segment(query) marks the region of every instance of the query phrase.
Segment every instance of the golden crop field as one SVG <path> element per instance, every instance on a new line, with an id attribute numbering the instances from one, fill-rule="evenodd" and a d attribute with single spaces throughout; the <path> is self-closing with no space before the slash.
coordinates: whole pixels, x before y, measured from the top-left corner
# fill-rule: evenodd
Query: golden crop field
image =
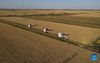
<path id="1" fill-rule="evenodd" d="M 98 59 L 100 59 L 100 47 L 97 47 L 93 43 L 97 41 L 98 44 L 96 45 L 99 45 L 100 39 L 99 40 L 100 34 L 100 18 L 100 11 L 83 11 L 79 10 L 75 11 L 71 10 L 0 10 L 0 63 L 90 63 L 92 62 L 90 59 L 91 54 L 96 54 L 98 55 Z M 57 33 L 59 32 L 62 32 L 69 33 L 68 39 L 64 39 L 65 41 L 64 43 L 63 39 L 59 40 L 60 38 L 57 37 Z M 42 29 L 46 27 L 50 28 L 53 30 L 47 35 L 44 33 L 45 34 L 40 34 L 43 33 Z M 27 24 L 31 24 L 34 26 L 28 30 L 24 27 L 27 27 Z M 74 41 L 78 43 L 78 45 L 75 45 Z M 100 63 L 100 60 L 98 60 L 97 63 Z M 38 31 L 40 33 L 35 33 Z M 74 43 L 69 43 L 71 41 Z M 69 42 L 66 40 L 70 40 Z M 52 34 L 51 35 L 51 36 L 48 35 Z M 56 35 L 56 39 L 55 36 L 55 34 Z M 55 37 L 51 37 L 52 36 L 53 36 Z M 95 47 L 93 47 L 94 45 Z"/>
<path id="2" fill-rule="evenodd" d="M 23 18 L 15 17 L 3 17 L 0 19 L 8 20 L 19 23 L 25 24 L 29 24 L 36 25 L 35 28 L 42 29 L 45 27 L 49 27 L 53 29 L 53 31 L 51 33 L 57 34 L 59 32 L 66 32 L 70 34 L 69 37 L 69 39 L 80 42 L 84 44 L 89 44 L 95 41 L 97 37 L 98 38 L 100 35 L 100 29 L 91 28 L 87 27 L 78 26 L 74 25 L 62 24 L 60 23 L 48 22 L 37 20 Z"/>
<path id="3" fill-rule="evenodd" d="M 59 10 L 8 10 L 10 11 L 6 10 L 0 10 L 0 16 L 5 15 L 24 15 L 37 14 L 41 14 L 54 13 L 63 13 L 67 11 Z"/>
<path id="4" fill-rule="evenodd" d="M 14 27 L 3 23 L 0 23 L 0 63 L 26 63 L 24 62 L 31 63 L 91 63 L 90 58 L 90 56 L 93 52 L 88 51 L 72 45 L 70 45 L 66 43 L 61 42 L 57 40 L 49 38 L 44 36 L 29 32 L 30 31 L 25 31 L 25 30 Z M 99 60 L 98 62 L 100 62 Z"/>
<path id="5" fill-rule="evenodd" d="M 57 14 L 68 13 L 74 13 L 76 14 L 72 16 L 76 16 L 89 17 L 100 17 L 100 11 L 99 10 L 97 11 L 86 11 L 76 10 L 78 11 L 70 10 L 0 10 L 0 16 L 5 15 L 5 16 L 8 15 L 27 15 L 40 14 L 44 14 L 53 13 Z"/>

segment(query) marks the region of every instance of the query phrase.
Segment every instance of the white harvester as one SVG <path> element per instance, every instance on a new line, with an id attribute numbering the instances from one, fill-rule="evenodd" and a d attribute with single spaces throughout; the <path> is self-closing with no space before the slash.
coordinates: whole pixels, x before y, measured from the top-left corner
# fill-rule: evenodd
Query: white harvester
<path id="1" fill-rule="evenodd" d="M 59 32 L 58 35 L 59 38 L 68 39 L 69 33 Z"/>
<path id="2" fill-rule="evenodd" d="M 52 29 L 50 28 L 43 28 L 43 32 L 46 33 L 48 33 L 52 31 Z"/>
<path id="3" fill-rule="evenodd" d="M 27 25 L 28 28 L 32 28 L 32 25 L 30 24 Z"/>

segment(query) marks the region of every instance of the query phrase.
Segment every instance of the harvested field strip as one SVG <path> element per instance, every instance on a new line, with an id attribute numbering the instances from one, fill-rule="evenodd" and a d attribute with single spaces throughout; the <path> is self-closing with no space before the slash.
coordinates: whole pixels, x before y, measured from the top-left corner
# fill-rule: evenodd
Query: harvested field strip
<path id="1" fill-rule="evenodd" d="M 79 48 L 75 46 L 70 45 L 65 43 L 63 43 L 57 40 L 50 38 L 34 33 L 27 31 L 24 30 L 16 27 L 11 26 L 7 24 L 3 23 L 0 22 L 0 63 L 25 63 L 25 60 L 28 63 L 62 63 L 63 61 L 63 60 L 71 58 L 75 53 L 75 52 L 80 54 L 82 53 L 78 53 L 81 51 L 88 54 L 88 55 L 92 53 L 91 52 L 84 50 L 86 51 L 82 50 L 84 49 L 80 50 L 82 48 Z M 76 50 L 74 49 L 78 49 L 79 50 Z M 85 57 L 84 60 L 86 59 Z"/>
<path id="2" fill-rule="evenodd" d="M 100 35 L 100 29 L 98 29 L 86 27 L 79 26 L 66 24 L 59 23 L 49 22 L 37 20 L 31 19 L 22 18 L 18 17 L 0 17 L 0 19 L 8 20 L 14 22 L 24 24 L 29 24 L 36 25 L 32 27 L 35 28 L 37 28 L 41 30 L 45 27 L 48 27 L 52 29 L 52 32 L 50 33 L 57 34 L 58 32 L 62 32 L 69 33 L 70 34 L 68 38 L 71 40 L 79 42 L 88 45 L 86 44 L 90 44 L 94 42 Z"/>
<path id="3" fill-rule="evenodd" d="M 0 31 L 1 29 L 0 34 L 0 63 L 25 63 L 26 60 L 26 63 L 91 63 L 91 61 L 89 59 L 90 55 L 95 52 L 91 52 L 75 46 L 67 44 L 68 43 L 64 43 L 54 39 L 34 33 L 27 31 L 24 30 L 16 27 L 14 27 L 4 23 L 0 23 Z M 99 53 L 98 56 L 100 56 Z M 98 62 L 100 62 L 99 60 Z"/>
<path id="4" fill-rule="evenodd" d="M 22 29 L 36 33 L 49 37 L 59 40 L 65 42 L 79 46 L 80 45 L 85 45 L 79 42 L 74 41 L 66 39 L 66 40 L 59 38 L 58 38 L 56 34 L 50 33 L 46 33 L 42 32 L 42 30 L 35 28 L 28 28 L 26 25 L 18 23 L 13 22 L 6 20 L 0 19 L 0 22 L 8 24 Z"/>
<path id="5" fill-rule="evenodd" d="M 28 28 L 26 25 L 18 23 L 13 22 L 6 20 L 0 19 L 0 22 L 8 24 L 22 29 L 32 32 L 37 33 L 41 35 L 42 35 L 53 38 L 54 39 L 60 40 L 60 41 L 64 42 L 75 45 L 80 47 L 83 46 L 81 47 L 95 52 L 98 52 L 98 50 L 95 51 L 95 49 L 88 49 L 92 47 L 82 44 L 82 43 L 70 40 L 67 39 L 67 40 L 62 39 L 58 38 L 56 34 L 50 33 L 47 34 L 47 33 L 42 32 L 42 30 L 35 28 Z"/>

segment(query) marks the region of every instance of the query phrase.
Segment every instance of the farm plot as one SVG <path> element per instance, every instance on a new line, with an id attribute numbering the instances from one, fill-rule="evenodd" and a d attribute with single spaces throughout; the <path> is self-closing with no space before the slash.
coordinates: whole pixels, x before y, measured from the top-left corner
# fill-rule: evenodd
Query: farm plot
<path id="1" fill-rule="evenodd" d="M 94 53 L 92 52 L 90 52 L 86 50 L 79 48 L 75 46 L 70 45 L 65 43 L 60 42 L 56 40 L 49 38 L 33 33 L 26 31 L 23 30 L 12 26 L 6 24 L 0 23 L 0 31 L 1 29 L 0 34 L 0 63 L 23 63 L 27 62 L 28 63 L 42 63 L 40 62 L 47 63 L 71 63 L 69 62 L 74 63 L 84 63 L 88 62 L 86 63 L 91 63 L 90 59 L 89 61 L 90 54 Z M 78 60 L 73 60 L 76 59 Z M 84 62 L 81 62 L 82 61 Z"/>
<path id="2" fill-rule="evenodd" d="M 74 53 L 74 51 L 72 49 L 74 48 L 70 49 L 70 46 L 68 46 L 58 41 L 48 38 L 45 37 L 37 34 L 28 32 L 21 29 L 19 29 L 15 27 L 10 26 L 5 24 L 0 23 L 0 45 L 1 43 L 0 48 L 1 48 L 0 55 L 0 62 L 5 63 L 24 63 L 24 61 L 26 61 L 30 63 L 42 63 L 40 62 L 47 63 L 56 63 L 63 62 L 63 60 L 71 57 Z M 65 56 L 66 55 L 68 56 Z"/>
<path id="3" fill-rule="evenodd" d="M 72 13 L 68 13 L 71 11 L 67 11 L 67 12 L 63 10 L 0 10 L 0 16 L 13 16 L 18 15 L 16 16 L 27 15 L 38 15 L 36 14 L 41 15 L 42 13 L 42 15 L 55 14 L 62 14 L 66 13 L 70 14 Z"/>
<path id="4" fill-rule="evenodd" d="M 37 26 L 34 26 L 35 28 L 42 29 L 45 27 L 49 27 L 53 29 L 53 31 L 51 33 L 57 34 L 59 32 L 67 32 L 71 35 L 69 35 L 69 39 L 80 42 L 84 44 L 88 44 L 94 42 L 100 35 L 100 29 L 91 28 L 78 26 L 65 24 L 50 22 L 48 22 L 36 20 L 28 19 L 16 17 L 4 17 L 0 18 L 1 19 L 9 20 L 15 22 L 25 24 L 32 24 Z"/>
<path id="5" fill-rule="evenodd" d="M 31 63 L 91 63 L 90 58 L 90 54 L 94 53 L 77 47 L 75 46 L 64 43 L 57 40 L 56 40 L 46 37 L 33 33 L 26 31 L 22 29 L 17 28 L 3 23 L 0 23 L 0 63 L 26 63 L 24 62 Z M 98 62 L 100 62 L 99 60 Z"/>
<path id="6" fill-rule="evenodd" d="M 65 16 L 28 16 L 24 18 L 29 18 L 29 19 L 37 19 L 37 20 L 42 20 L 42 21 L 57 22 L 57 23 L 63 23 L 63 24 L 71 24 L 71 25 L 85 26 L 85 27 L 97 28 L 100 29 L 100 17 L 98 17 L 98 15 L 95 15 L 95 17 L 87 17 L 87 15 L 91 15 L 91 13 L 89 14 L 89 13 L 84 14 L 84 16 L 77 16 L 80 15 L 80 14 L 77 15 L 77 14 L 76 15 L 65 15 Z M 94 14 L 96 14 L 95 12 Z M 94 16 L 93 14 L 92 16 Z M 84 16 L 86 16 L 85 18 Z M 86 15 L 86 14 L 88 14 Z M 100 13 L 99 13 L 100 14 Z"/>

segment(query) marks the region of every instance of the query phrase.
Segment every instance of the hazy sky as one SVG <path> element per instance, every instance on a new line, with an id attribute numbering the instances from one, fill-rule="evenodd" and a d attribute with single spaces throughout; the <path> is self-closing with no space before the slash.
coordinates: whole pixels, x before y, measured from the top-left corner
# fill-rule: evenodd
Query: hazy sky
<path id="1" fill-rule="evenodd" d="M 20 9 L 100 9 L 100 0 L 0 0 L 0 8 L 14 8 L 17 9 L 15 8 Z"/>

